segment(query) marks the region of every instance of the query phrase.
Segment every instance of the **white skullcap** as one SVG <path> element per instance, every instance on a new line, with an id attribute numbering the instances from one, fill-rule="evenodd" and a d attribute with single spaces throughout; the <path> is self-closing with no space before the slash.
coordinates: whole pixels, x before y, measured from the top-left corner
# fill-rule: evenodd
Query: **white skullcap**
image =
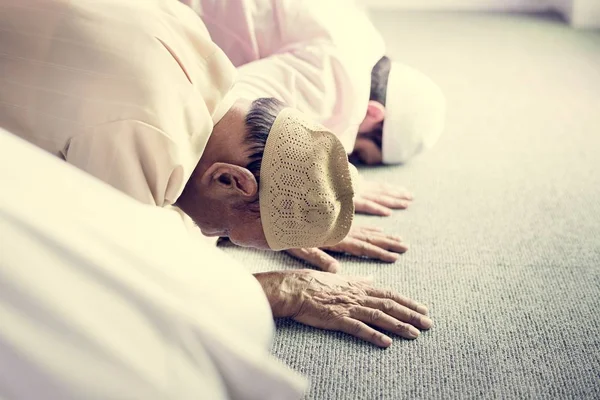
<path id="1" fill-rule="evenodd" d="M 269 246 L 272 250 L 329 246 L 339 243 L 349 232 L 354 214 L 353 198 L 354 194 L 353 183 L 356 171 L 350 169 L 346 152 L 341 142 L 334 134 L 318 123 L 312 122 L 302 113 L 292 108 L 285 108 L 278 115 L 269 133 L 261 163 L 259 197 L 262 226 Z"/>
<path id="2" fill-rule="evenodd" d="M 446 101 L 440 88 L 428 77 L 415 69 L 399 63 L 393 62 L 391 68 L 388 81 L 382 137 L 382 160 L 384 164 L 392 164 L 403 163 L 424 150 L 433 146 L 437 141 L 442 131 L 445 117 Z"/>

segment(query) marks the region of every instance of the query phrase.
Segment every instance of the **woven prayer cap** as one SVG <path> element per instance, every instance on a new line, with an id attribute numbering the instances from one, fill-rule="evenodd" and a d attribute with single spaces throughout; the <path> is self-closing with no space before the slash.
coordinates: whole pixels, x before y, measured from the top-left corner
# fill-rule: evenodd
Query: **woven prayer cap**
<path id="1" fill-rule="evenodd" d="M 274 250 L 328 246 L 338 244 L 349 232 L 354 215 L 353 188 L 354 173 L 349 167 L 347 155 L 339 139 L 331 132 L 321 125 L 311 121 L 303 113 L 291 108 L 285 108 L 278 115 L 270 131 L 266 144 L 261 165 L 259 198 L 262 224 L 269 247 Z"/>

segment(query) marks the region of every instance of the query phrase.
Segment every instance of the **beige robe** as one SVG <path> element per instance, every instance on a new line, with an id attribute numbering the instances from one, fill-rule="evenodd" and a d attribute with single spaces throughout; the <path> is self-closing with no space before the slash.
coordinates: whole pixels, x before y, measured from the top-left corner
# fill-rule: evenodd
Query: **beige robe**
<path id="1" fill-rule="evenodd" d="M 235 77 L 235 69 L 225 55 L 212 41 L 204 25 L 193 11 L 174 0 L 0 0 L 0 126 L 60 157 L 142 202 L 164 207 L 175 202 L 203 152 L 213 127 L 235 101 L 229 92 Z"/>

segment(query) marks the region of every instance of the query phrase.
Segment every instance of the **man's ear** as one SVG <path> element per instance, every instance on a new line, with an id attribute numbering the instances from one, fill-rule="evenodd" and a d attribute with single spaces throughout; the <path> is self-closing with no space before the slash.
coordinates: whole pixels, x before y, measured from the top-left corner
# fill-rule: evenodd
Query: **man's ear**
<path id="1" fill-rule="evenodd" d="M 385 117 L 385 106 L 378 102 L 371 99 L 368 103 L 367 113 L 366 117 L 373 121 L 374 123 L 378 123 L 383 121 Z"/>
<path id="2" fill-rule="evenodd" d="M 384 120 L 385 116 L 385 107 L 380 103 L 371 99 L 368 103 L 368 105 L 365 117 L 359 127 L 359 133 L 371 132 Z"/>
<path id="3" fill-rule="evenodd" d="M 249 199 L 255 197 L 258 192 L 258 184 L 253 174 L 247 168 L 232 164 L 218 162 L 211 165 L 202 177 L 202 183 L 206 185 L 211 190 L 223 190 Z"/>

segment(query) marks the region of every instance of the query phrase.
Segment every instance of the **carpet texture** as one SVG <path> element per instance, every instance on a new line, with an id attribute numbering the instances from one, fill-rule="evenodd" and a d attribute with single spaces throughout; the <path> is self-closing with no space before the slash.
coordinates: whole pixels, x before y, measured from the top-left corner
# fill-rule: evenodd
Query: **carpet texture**
<path id="1" fill-rule="evenodd" d="M 587 398 L 600 397 L 600 33 L 574 31 L 553 16 L 378 12 L 372 15 L 388 44 L 390 57 L 421 69 L 444 89 L 449 105 L 446 130 L 436 147 L 404 167 L 362 169 L 366 178 L 404 185 L 415 193 L 414 205 L 387 218 L 359 216 L 358 224 L 383 226 L 388 232 L 402 235 L 412 248 L 394 265 L 343 257 L 343 274 L 373 276 L 377 285 L 389 288 L 428 304 L 435 326 L 414 342 L 395 338 L 391 348 L 382 350 L 343 334 L 318 330 L 287 321 L 279 321 L 273 351 L 278 357 L 310 378 L 312 386 L 307 399 Z M 225 250 L 256 272 L 305 266 L 285 255 L 225 246 Z"/>

